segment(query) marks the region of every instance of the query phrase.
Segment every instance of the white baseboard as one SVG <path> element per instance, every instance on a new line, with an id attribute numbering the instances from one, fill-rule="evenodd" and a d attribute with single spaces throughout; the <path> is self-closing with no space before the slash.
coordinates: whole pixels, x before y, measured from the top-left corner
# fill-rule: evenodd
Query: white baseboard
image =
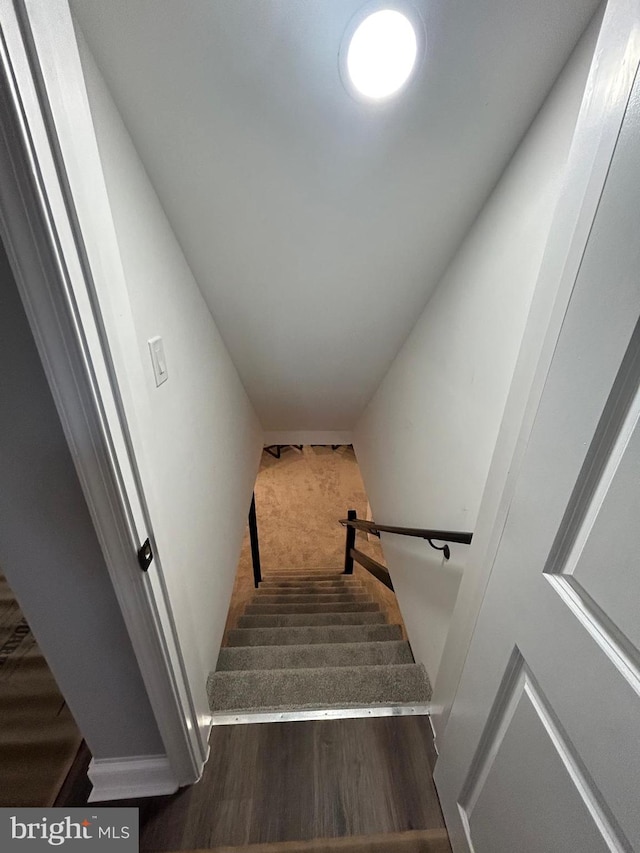
<path id="1" fill-rule="evenodd" d="M 209 734 L 206 739 L 207 747 L 206 755 L 204 761 L 202 765 L 196 782 L 200 781 L 204 772 L 206 765 L 210 757 L 211 751 L 210 740 L 210 736 L 213 725 L 212 718 L 210 718 L 209 725 Z"/>
<path id="2" fill-rule="evenodd" d="M 313 444 L 322 445 L 343 445 L 352 444 L 352 432 L 343 430 L 331 431 L 306 431 L 302 430 L 298 431 L 268 431 L 264 433 L 264 446 L 295 444 L 309 445 Z"/>
<path id="3" fill-rule="evenodd" d="M 139 756 L 91 760 L 87 775 L 94 786 L 88 801 L 93 802 L 116 799 L 128 799 L 142 797 L 167 795 L 175 792 L 179 787 L 177 779 L 171 768 L 168 757 L 164 755 L 156 756 Z"/>

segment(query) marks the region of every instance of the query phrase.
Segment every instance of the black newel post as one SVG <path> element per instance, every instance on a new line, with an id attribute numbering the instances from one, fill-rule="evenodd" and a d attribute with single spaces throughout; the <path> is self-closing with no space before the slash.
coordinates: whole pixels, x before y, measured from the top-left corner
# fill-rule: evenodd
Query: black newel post
<path id="1" fill-rule="evenodd" d="M 346 532 L 345 561 L 344 568 L 344 574 L 353 574 L 354 561 L 350 551 L 355 547 L 356 528 L 347 525 Z M 355 520 L 357 516 L 356 510 L 348 510 L 347 516 L 349 520 Z"/>
<path id="2" fill-rule="evenodd" d="M 255 494 L 253 494 L 249 514 L 249 525 L 254 581 L 255 588 L 258 588 L 259 584 L 262 581 L 259 549 L 258 532 L 255 501 Z"/>

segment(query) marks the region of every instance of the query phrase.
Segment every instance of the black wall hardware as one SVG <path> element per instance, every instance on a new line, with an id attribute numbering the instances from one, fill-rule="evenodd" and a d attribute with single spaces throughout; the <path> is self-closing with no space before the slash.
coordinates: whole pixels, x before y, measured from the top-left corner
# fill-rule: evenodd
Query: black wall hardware
<path id="1" fill-rule="evenodd" d="M 261 569 L 259 547 L 259 542 L 255 499 L 255 494 L 253 494 L 250 507 L 249 516 L 249 525 L 252 560 L 254 579 L 254 585 L 257 589 L 262 579 L 261 574 Z"/>
<path id="2" fill-rule="evenodd" d="M 265 452 L 277 459 L 280 459 L 281 455 L 282 448 L 292 447 L 302 452 L 303 448 L 303 445 L 270 445 L 263 448 Z"/>
<path id="3" fill-rule="evenodd" d="M 445 561 L 451 557 L 449 545 L 437 546 L 433 540 L 470 544 L 474 533 L 459 531 L 449 531 L 381 525 L 374 522 L 358 519 L 356 510 L 349 510 L 347 519 L 342 519 L 339 523 L 346 528 L 346 540 L 344 574 L 352 574 L 354 560 L 392 590 L 393 586 L 387 569 L 381 564 L 354 548 L 356 530 L 372 534 L 379 537 L 381 532 L 391 533 L 424 539 L 435 550 L 442 551 Z"/>
<path id="4" fill-rule="evenodd" d="M 345 553 L 344 574 L 353 574 L 354 569 L 352 551 L 355 546 L 356 528 L 351 526 L 347 526 L 346 539 Z M 348 512 L 348 520 L 353 522 L 357 517 L 357 511 L 349 509 Z"/>
<path id="5" fill-rule="evenodd" d="M 153 559 L 153 553 L 149 539 L 147 538 L 137 553 L 138 562 L 142 570 L 146 572 L 148 569 Z"/>

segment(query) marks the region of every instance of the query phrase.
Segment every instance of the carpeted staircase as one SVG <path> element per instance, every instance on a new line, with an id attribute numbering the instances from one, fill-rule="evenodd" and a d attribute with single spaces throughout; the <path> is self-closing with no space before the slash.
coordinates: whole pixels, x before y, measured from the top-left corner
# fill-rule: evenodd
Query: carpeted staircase
<path id="1" fill-rule="evenodd" d="M 319 570 L 283 570 L 271 573 L 264 579 L 235 628 L 229 632 L 227 644 L 221 649 L 215 672 L 210 674 L 207 686 L 212 715 L 290 712 L 338 708 L 413 708 L 419 712 L 431 699 L 431 687 L 424 667 L 415 663 L 408 642 L 403 640 L 400 626 L 388 624 L 385 615 L 360 582 L 333 569 Z"/>

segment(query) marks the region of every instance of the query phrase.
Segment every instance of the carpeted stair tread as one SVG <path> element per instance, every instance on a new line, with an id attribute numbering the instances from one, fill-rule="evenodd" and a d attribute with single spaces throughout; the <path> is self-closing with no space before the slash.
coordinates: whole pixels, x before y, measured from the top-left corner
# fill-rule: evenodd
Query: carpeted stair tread
<path id="1" fill-rule="evenodd" d="M 369 612 L 323 613 L 264 614 L 241 616 L 238 621 L 238 628 L 281 627 L 342 625 L 360 625 L 386 623 L 386 615 L 381 611 L 373 611 Z"/>
<path id="2" fill-rule="evenodd" d="M 362 580 L 354 575 L 346 575 L 342 574 L 333 576 L 324 574 L 322 575 L 316 575 L 302 576 L 298 575 L 284 576 L 283 575 L 262 577 L 260 584 L 288 584 L 309 585 L 313 584 L 326 585 L 348 585 L 362 582 Z"/>
<path id="3" fill-rule="evenodd" d="M 403 639 L 400 625 L 392 625 L 386 624 L 330 625 L 308 625 L 284 627 L 261 627 L 232 629 L 229 633 L 227 642 L 229 647 L 245 646 L 326 644 L 333 643 L 350 643 L 388 641 L 395 641 Z"/>
<path id="4" fill-rule="evenodd" d="M 301 567 L 297 565 L 293 566 L 289 565 L 277 565 L 272 567 L 267 570 L 269 572 L 294 572 L 301 573 L 317 571 L 343 573 L 343 568 L 339 565 L 327 565 L 327 563 L 321 563 L 317 565 Z"/>
<path id="5" fill-rule="evenodd" d="M 313 591 L 322 591 L 326 589 L 342 589 L 363 588 L 361 581 L 355 580 L 319 580 L 315 581 L 311 580 L 307 581 L 285 580 L 262 580 L 260 584 L 260 589 L 269 589 L 273 588 L 282 589 L 299 589 L 301 588 Z"/>
<path id="6" fill-rule="evenodd" d="M 326 583 L 323 585 L 319 584 L 303 584 L 280 586 L 262 584 L 255 594 L 325 594 L 358 593 L 367 589 L 361 583 L 345 584 Z"/>
<path id="7" fill-rule="evenodd" d="M 351 583 L 338 583 L 335 581 L 318 581 L 318 583 L 294 583 L 291 581 L 283 581 L 280 584 L 273 581 L 270 583 L 261 582 L 258 592 L 269 592 L 271 595 L 281 593 L 295 595 L 300 592 L 304 592 L 307 596 L 313 593 L 325 594 L 335 592 L 356 592 L 361 589 L 367 589 L 358 580 Z"/>
<path id="8" fill-rule="evenodd" d="M 414 662 L 409 644 L 405 641 L 396 641 L 384 642 L 372 642 L 268 646 L 238 647 L 221 649 L 217 664 L 216 671 L 222 671 L 299 668 L 410 664 Z"/>
<path id="9" fill-rule="evenodd" d="M 230 672 L 215 672 L 210 675 L 207 684 L 211 712 L 237 712 L 274 711 L 303 709 L 376 705 L 425 704 L 431 699 L 431 688 L 424 666 L 417 664 L 396 665 L 254 670 Z"/>
<path id="10" fill-rule="evenodd" d="M 295 604 L 268 604 L 252 603 L 247 605 L 245 609 L 246 614 L 291 613 L 366 612 L 371 611 L 375 611 L 379 609 L 379 605 L 372 601 L 359 602 L 319 603 Z"/>
<path id="11" fill-rule="evenodd" d="M 348 580 L 344 578 L 327 580 L 317 579 L 281 579 L 269 580 L 263 579 L 260 583 L 262 588 L 273 586 L 277 586 L 287 588 L 293 586 L 300 586 L 308 588 L 319 588 L 328 587 L 332 588 L 339 587 L 344 587 L 363 586 L 362 581 L 349 576 Z"/>
<path id="12" fill-rule="evenodd" d="M 340 575 L 344 574 L 343 568 L 340 566 L 323 564 L 309 567 L 291 566 L 274 566 L 265 570 L 268 574 L 281 572 L 282 573 L 291 573 L 302 574 L 316 572 L 322 572 Z"/>
<path id="13" fill-rule="evenodd" d="M 334 581 L 338 581 L 351 578 L 353 576 L 346 576 L 341 572 L 320 571 L 316 572 L 305 572 L 303 573 L 290 571 L 292 572 L 270 572 L 262 576 L 264 581 L 295 581 L 304 583 L 323 580 Z"/>
<path id="14" fill-rule="evenodd" d="M 298 604 L 325 603 L 372 602 L 371 596 L 364 592 L 357 594 L 341 592 L 326 594 L 270 594 L 266 592 L 258 592 L 253 599 L 254 603 L 263 604 Z"/>

